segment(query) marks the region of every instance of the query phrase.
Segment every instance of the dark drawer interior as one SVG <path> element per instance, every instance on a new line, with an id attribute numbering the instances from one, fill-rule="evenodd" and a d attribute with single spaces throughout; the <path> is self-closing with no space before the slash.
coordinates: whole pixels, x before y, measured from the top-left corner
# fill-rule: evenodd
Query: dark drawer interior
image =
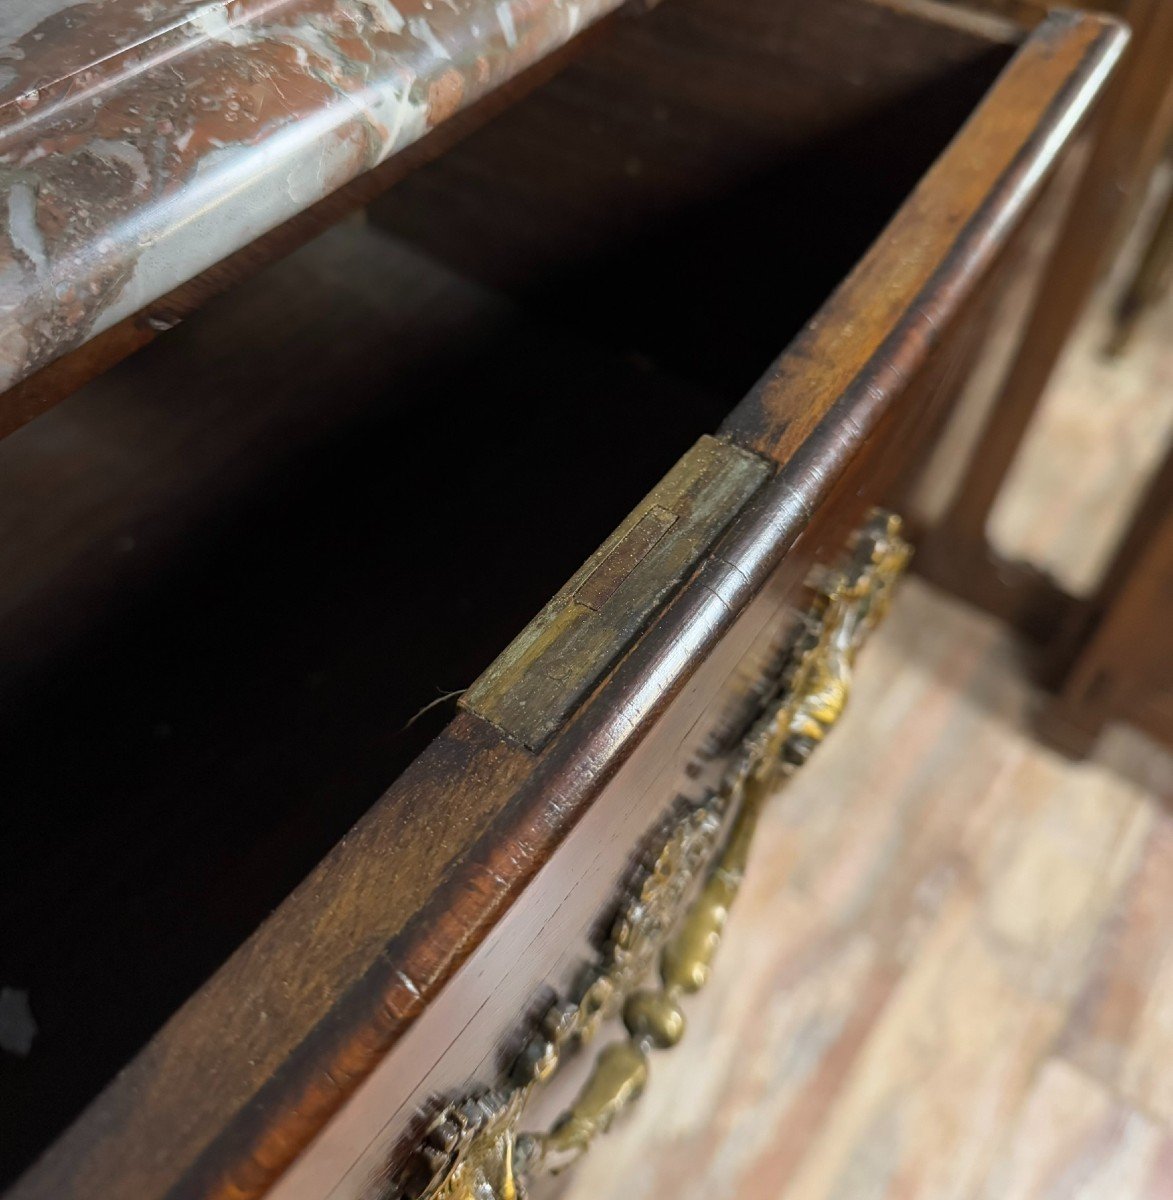
<path id="1" fill-rule="evenodd" d="M 6 825 L 0 844 L 0 986 L 26 991 L 37 1030 L 29 1055 L 0 1054 L 0 1183 L 25 1166 L 322 856 L 450 717 L 452 700 L 426 706 L 470 682 L 697 436 L 713 429 L 842 278 L 966 117 L 1008 56 L 1008 47 L 862 0 L 669 0 L 650 16 L 618 22 L 565 72 L 379 201 L 366 221 L 344 224 L 228 296 L 0 445 L 0 774 Z"/>

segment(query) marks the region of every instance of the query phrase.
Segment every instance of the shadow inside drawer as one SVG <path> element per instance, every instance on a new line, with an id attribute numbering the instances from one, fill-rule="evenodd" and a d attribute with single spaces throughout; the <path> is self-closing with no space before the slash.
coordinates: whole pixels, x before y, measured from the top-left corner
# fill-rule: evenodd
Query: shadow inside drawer
<path id="1" fill-rule="evenodd" d="M 628 22 L 582 62 L 393 191 L 367 222 L 342 225 L 245 285 L 0 445 L 0 776 L 6 825 L 0 844 L 0 986 L 26 992 L 36 1031 L 28 1055 L 0 1053 L 0 1184 L 22 1169 L 300 880 L 450 718 L 453 692 L 472 681 L 699 435 L 714 430 L 872 240 L 977 101 L 1009 50 L 860 1 L 745 3 L 716 30 L 714 0 L 674 0 L 643 22 Z"/>

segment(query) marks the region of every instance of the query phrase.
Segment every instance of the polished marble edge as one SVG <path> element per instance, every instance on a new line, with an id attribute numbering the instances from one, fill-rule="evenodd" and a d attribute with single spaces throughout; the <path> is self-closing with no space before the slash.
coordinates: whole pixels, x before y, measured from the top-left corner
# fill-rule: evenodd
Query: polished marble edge
<path id="1" fill-rule="evenodd" d="M 436 125 L 548 54 L 622 0 L 24 0 L 0 15 L 0 391 L 196 275 L 410 144 Z"/>

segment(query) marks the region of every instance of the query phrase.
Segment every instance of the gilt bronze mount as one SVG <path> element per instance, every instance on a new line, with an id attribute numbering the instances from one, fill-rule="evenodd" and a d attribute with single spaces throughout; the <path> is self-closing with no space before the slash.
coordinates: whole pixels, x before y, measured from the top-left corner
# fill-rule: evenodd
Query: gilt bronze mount
<path id="1" fill-rule="evenodd" d="M 647 1083 L 653 1051 L 671 1048 L 683 1038 L 686 1024 L 682 1000 L 705 986 L 731 909 L 744 876 L 757 823 L 766 801 L 808 758 L 838 720 L 849 697 L 854 660 L 865 639 L 887 611 L 893 589 L 912 555 L 897 516 L 875 509 L 853 538 L 843 565 L 824 571 L 778 675 L 764 691 L 760 706 L 718 785 L 672 823 L 647 869 L 620 907 L 606 944 L 572 995 L 553 1001 L 530 1034 L 506 1078 L 495 1087 L 448 1104 L 430 1123 L 392 1194 L 404 1200 L 520 1200 L 527 1180 L 569 1166 L 638 1098 Z M 570 1108 L 545 1132 L 520 1130 L 529 1096 L 555 1073 L 567 1050 L 589 1043 L 605 1020 L 619 1015 L 627 1036 L 602 1048 L 585 1084 Z"/>

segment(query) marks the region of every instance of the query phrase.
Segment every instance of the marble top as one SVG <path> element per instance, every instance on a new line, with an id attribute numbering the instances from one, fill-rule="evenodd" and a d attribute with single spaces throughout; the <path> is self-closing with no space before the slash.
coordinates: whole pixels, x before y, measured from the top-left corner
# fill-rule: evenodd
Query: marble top
<path id="1" fill-rule="evenodd" d="M 0 391 L 177 286 L 414 141 L 432 127 L 539 59 L 618 4 L 616 0 L 1 0 L 0 10 Z"/>

